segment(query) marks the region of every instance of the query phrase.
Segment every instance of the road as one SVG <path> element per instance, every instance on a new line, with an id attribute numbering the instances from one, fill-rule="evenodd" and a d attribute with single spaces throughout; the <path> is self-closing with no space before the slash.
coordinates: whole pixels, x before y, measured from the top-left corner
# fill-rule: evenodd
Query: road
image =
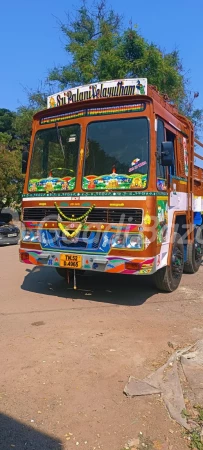
<path id="1" fill-rule="evenodd" d="M 7 450 L 13 447 L 17 450 L 72 450 L 76 448 L 85 449 L 122 450 L 129 439 L 136 438 L 141 431 L 143 437 L 156 442 L 154 449 L 187 450 L 187 442 L 179 426 L 171 420 L 160 397 L 154 396 L 129 399 L 122 392 L 130 374 L 142 379 L 165 362 L 173 350 L 169 347 L 168 342 L 181 347 L 194 342 L 203 336 L 203 283 L 202 279 L 203 267 L 201 267 L 199 273 L 191 276 L 185 274 L 178 290 L 171 294 L 158 293 L 153 287 L 149 278 L 111 275 L 88 275 L 78 278 L 78 290 L 74 292 L 56 272 L 54 268 L 42 268 L 21 264 L 18 260 L 18 246 L 0 248 L 1 259 L 0 286 L 0 359 L 1 363 L 0 378 L 0 450 Z"/>

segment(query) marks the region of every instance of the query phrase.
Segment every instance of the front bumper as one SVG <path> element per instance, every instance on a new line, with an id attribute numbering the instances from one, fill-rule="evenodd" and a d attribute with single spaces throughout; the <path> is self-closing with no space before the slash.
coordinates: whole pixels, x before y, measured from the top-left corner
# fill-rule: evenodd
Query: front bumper
<path id="1" fill-rule="evenodd" d="M 127 274 L 138 275 L 148 275 L 154 273 L 156 269 L 156 257 L 140 258 L 134 258 L 113 256 L 87 255 L 76 253 L 82 256 L 82 263 L 81 270 L 88 270 L 100 272 L 113 273 Z M 52 267 L 60 267 L 60 256 L 66 253 L 58 252 L 34 250 L 20 248 L 20 261 L 24 263 L 29 264 Z"/>
<path id="2" fill-rule="evenodd" d="M 2 238 L 0 238 L 0 246 L 9 245 L 14 245 L 18 244 L 20 237 L 21 236 L 13 237 L 9 237 L 5 236 Z"/>

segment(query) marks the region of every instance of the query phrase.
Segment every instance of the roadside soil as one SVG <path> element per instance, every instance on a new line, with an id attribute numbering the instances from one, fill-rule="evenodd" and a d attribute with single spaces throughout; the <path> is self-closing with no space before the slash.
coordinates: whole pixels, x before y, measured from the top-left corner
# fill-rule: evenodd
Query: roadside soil
<path id="1" fill-rule="evenodd" d="M 18 246 L 1 247 L 0 298 L 0 431 L 0 449 L 59 450 L 88 449 L 121 450 L 129 440 L 142 435 L 143 443 L 148 437 L 153 443 L 152 448 L 159 450 L 187 450 L 189 442 L 182 428 L 171 420 L 160 396 L 139 397 L 131 399 L 122 394 L 129 375 L 142 379 L 164 363 L 175 348 L 181 348 L 203 338 L 203 266 L 196 275 L 184 275 L 179 289 L 171 294 L 157 293 L 148 277 L 137 277 L 97 274 L 87 274 L 77 280 L 78 288 L 75 292 L 56 272 L 54 268 L 41 268 L 18 263 Z"/>

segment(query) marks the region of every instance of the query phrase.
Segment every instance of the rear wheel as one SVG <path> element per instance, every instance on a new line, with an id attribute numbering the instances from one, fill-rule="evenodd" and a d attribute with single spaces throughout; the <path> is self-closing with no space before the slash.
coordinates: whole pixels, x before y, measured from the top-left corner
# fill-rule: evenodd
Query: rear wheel
<path id="1" fill-rule="evenodd" d="M 178 288 L 183 273 L 184 261 L 184 253 L 183 242 L 181 237 L 178 233 L 174 233 L 174 241 L 172 249 L 171 261 L 169 266 L 166 266 L 155 272 L 154 276 L 154 282 L 157 288 L 160 290 L 168 292 L 172 292 Z"/>
<path id="2" fill-rule="evenodd" d="M 189 274 L 193 274 L 197 272 L 198 271 L 202 261 L 203 249 L 203 236 L 202 227 L 198 227 L 195 231 L 195 234 L 194 243 L 189 243 L 187 246 L 187 260 L 184 265 L 184 272 Z"/>

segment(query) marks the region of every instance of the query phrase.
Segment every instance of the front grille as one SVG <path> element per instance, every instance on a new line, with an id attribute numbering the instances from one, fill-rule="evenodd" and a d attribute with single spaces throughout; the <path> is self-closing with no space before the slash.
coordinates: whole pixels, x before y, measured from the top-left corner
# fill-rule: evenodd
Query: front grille
<path id="1" fill-rule="evenodd" d="M 97 207 L 92 210 L 87 219 L 87 222 L 104 223 L 123 223 L 142 224 L 142 209 L 133 208 L 127 209 L 115 209 L 99 208 Z M 26 221 L 56 221 L 58 214 L 55 208 L 24 208 L 23 213 L 23 220 Z M 88 208 L 61 208 L 61 211 L 67 216 L 76 218 L 81 216 L 85 214 Z"/>
<path id="2" fill-rule="evenodd" d="M 57 233 L 53 231 L 49 230 L 51 231 L 47 231 L 48 235 L 48 239 L 52 246 L 54 245 L 56 247 L 71 247 L 72 249 L 77 248 L 81 248 L 85 249 L 87 246 L 87 240 L 90 236 L 91 232 L 86 233 L 86 240 L 83 239 L 83 232 L 80 232 L 75 241 L 69 240 L 66 238 L 64 238 L 64 236 L 62 232 Z"/>
<path id="3" fill-rule="evenodd" d="M 142 222 L 142 210 L 140 209 L 109 209 L 108 212 L 108 222 L 111 223 L 128 223 L 141 224 Z"/>
<path id="4" fill-rule="evenodd" d="M 69 239 L 64 239 L 63 233 L 61 231 L 57 244 L 57 246 L 70 248 L 73 249 L 86 249 L 87 245 L 87 240 L 90 236 L 90 232 L 87 234 L 89 234 L 87 238 L 87 239 L 84 240 L 83 237 L 83 233 L 81 232 L 74 241 L 68 240 Z"/>
<path id="5" fill-rule="evenodd" d="M 9 234 L 14 234 L 15 232 L 18 236 L 19 232 L 18 229 L 17 229 L 13 227 L 6 226 L 4 227 L 0 227 L 0 235 L 4 237 L 8 237 Z"/>
<path id="6" fill-rule="evenodd" d="M 10 232 L 9 234 L 8 230 L 7 232 L 2 232 L 1 230 L 0 235 L 4 237 L 8 237 L 9 236 L 7 235 L 12 233 Z"/>
<path id="7" fill-rule="evenodd" d="M 102 233 L 88 231 L 82 232 L 80 232 L 78 236 L 72 240 L 65 237 L 64 236 L 62 232 L 55 231 L 51 230 L 46 230 L 46 241 L 48 242 L 48 246 L 51 246 L 51 248 L 58 248 L 62 249 L 66 248 L 72 250 L 88 249 L 86 248 L 94 250 L 98 248 L 102 237 Z M 42 243 L 42 248 L 43 246 L 43 241 Z"/>

